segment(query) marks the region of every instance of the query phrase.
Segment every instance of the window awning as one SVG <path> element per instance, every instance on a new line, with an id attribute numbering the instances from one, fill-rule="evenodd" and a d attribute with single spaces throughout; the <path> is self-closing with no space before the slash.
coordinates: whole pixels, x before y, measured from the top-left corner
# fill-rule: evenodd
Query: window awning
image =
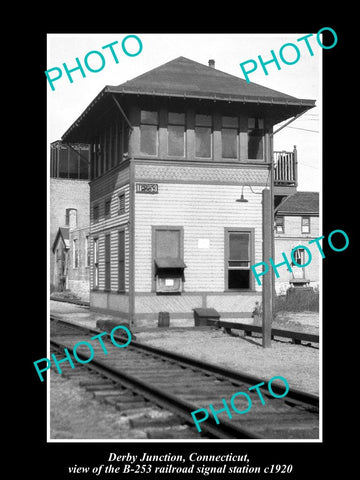
<path id="1" fill-rule="evenodd" d="M 156 258 L 155 260 L 155 264 L 157 268 L 162 269 L 182 269 L 186 268 L 186 265 L 183 260 L 179 258 L 165 257 L 163 258 Z"/>

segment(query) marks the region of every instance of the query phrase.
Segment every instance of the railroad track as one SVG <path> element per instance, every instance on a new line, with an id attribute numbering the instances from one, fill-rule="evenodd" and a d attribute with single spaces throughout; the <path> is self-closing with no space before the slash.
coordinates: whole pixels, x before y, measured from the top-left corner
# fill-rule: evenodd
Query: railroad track
<path id="1" fill-rule="evenodd" d="M 70 352 L 78 342 L 88 342 L 92 344 L 94 351 L 94 357 L 88 364 L 75 363 L 73 370 L 68 362 L 61 364 L 64 375 L 79 375 L 80 385 L 93 392 L 95 397 L 113 405 L 121 411 L 142 408 L 149 406 L 158 412 L 152 420 L 146 415 L 136 426 L 142 426 L 148 433 L 148 438 L 199 438 L 236 439 L 319 439 L 319 397 L 290 388 L 286 396 L 278 399 L 271 395 L 265 383 L 260 389 L 265 404 L 260 400 L 260 396 L 254 391 L 249 392 L 248 388 L 261 383 L 264 379 L 233 371 L 149 346 L 132 340 L 130 344 L 124 348 L 117 347 L 110 342 L 106 342 L 107 356 L 99 342 L 89 342 L 91 337 L 100 333 L 97 329 L 84 328 L 52 317 L 50 328 L 50 341 L 52 349 L 58 349 L 60 359 L 64 357 L 64 347 Z M 246 413 L 241 415 L 233 412 L 231 420 L 226 412 L 218 413 L 218 424 L 210 413 L 206 421 L 201 422 L 201 434 L 197 431 L 191 415 L 193 411 L 213 405 L 215 411 L 224 409 L 223 398 L 230 406 L 230 398 L 239 391 L 249 393 L 253 407 Z M 85 361 L 89 356 L 89 348 L 80 345 L 76 349 L 77 356 Z M 273 382 L 271 389 L 281 395 L 285 388 Z M 127 342 L 127 338 L 116 337 L 116 342 Z M 84 371 L 91 372 L 91 377 L 83 379 Z"/>

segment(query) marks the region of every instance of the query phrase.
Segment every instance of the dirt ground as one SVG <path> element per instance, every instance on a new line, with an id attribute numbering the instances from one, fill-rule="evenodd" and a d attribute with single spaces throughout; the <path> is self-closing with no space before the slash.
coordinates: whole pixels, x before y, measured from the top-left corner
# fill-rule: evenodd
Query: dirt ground
<path id="1" fill-rule="evenodd" d="M 243 332 L 234 330 L 232 335 L 225 333 L 222 329 L 173 326 L 169 328 L 152 328 L 136 331 L 136 340 L 157 347 L 165 349 L 259 377 L 265 380 L 279 375 L 286 378 L 290 387 L 317 395 L 321 392 L 321 378 L 320 357 L 321 351 L 318 344 L 310 346 L 296 345 L 287 339 L 272 341 L 271 348 L 263 349 L 261 337 L 244 337 Z M 129 429 L 128 419 L 121 417 L 113 407 L 103 404 L 100 409 L 96 400 L 92 399 L 90 394 L 76 384 L 73 380 L 69 380 L 55 373 L 51 375 L 50 415 L 51 439 L 97 439 L 144 438 L 144 432 Z M 274 322 L 273 327 L 319 334 L 319 314 L 309 312 L 293 313 L 286 312 L 278 315 Z M 72 318 L 85 324 L 89 322 L 87 311 L 62 304 L 61 309 L 65 317 Z M 93 419 L 90 426 L 88 421 L 89 418 Z"/>
<path id="2" fill-rule="evenodd" d="M 318 345 L 308 346 L 292 344 L 290 340 L 273 340 L 270 348 L 263 349 L 261 337 L 246 337 L 234 330 L 233 335 L 229 335 L 220 329 L 177 328 L 163 329 L 160 328 L 137 333 L 136 340 L 153 346 L 165 349 L 238 371 L 244 372 L 265 379 L 280 375 L 286 378 L 290 387 L 319 395 L 319 350 Z M 276 324 L 276 328 L 293 328 L 294 318 L 293 320 Z M 299 331 L 306 331 L 310 333 L 317 333 L 317 328 L 314 324 L 306 328 L 298 328 Z"/>

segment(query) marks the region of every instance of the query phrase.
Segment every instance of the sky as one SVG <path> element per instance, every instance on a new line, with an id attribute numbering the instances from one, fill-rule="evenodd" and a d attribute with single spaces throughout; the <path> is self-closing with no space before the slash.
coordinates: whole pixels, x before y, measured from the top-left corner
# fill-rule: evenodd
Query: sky
<path id="1" fill-rule="evenodd" d="M 47 63 L 43 71 L 55 68 L 61 69 L 63 75 L 53 83 L 55 90 L 51 89 L 44 73 L 47 91 L 47 152 L 52 141 L 60 140 L 62 136 L 103 88 L 107 85 L 118 85 L 178 57 L 182 56 L 206 65 L 209 59 L 215 59 L 215 68 L 244 79 L 240 64 L 251 59 L 255 60 L 259 67 L 249 75 L 250 81 L 299 98 L 316 100 L 316 106 L 274 136 L 274 150 L 292 151 L 295 144 L 298 152 L 298 170 L 299 181 L 298 190 L 309 191 L 321 191 L 322 161 L 321 145 L 322 141 L 322 56 L 327 54 L 316 41 L 316 32 L 300 32 L 296 34 L 171 34 L 146 34 L 134 32 L 125 33 L 87 34 L 48 34 L 47 39 Z M 129 35 L 135 35 L 141 40 L 142 48 L 141 52 L 135 56 L 126 55 L 121 48 L 122 40 Z M 70 69 L 77 67 L 76 58 L 80 60 L 86 75 L 85 79 L 79 70 L 72 73 L 73 83 L 70 83 L 64 70 L 63 63 Z M 281 67 L 279 71 L 274 62 L 267 65 L 268 75 L 265 74 L 258 59 L 259 54 L 264 62 L 272 59 L 271 50 L 275 52 Z M 134 38 L 129 37 L 124 45 L 129 54 L 139 52 L 139 42 Z M 105 60 L 105 66 L 101 69 L 101 57 L 95 53 L 87 56 L 89 67 L 99 72 L 91 72 L 85 66 L 84 60 L 87 54 L 93 51 L 101 51 Z M 315 33 L 308 41 L 314 55 L 311 55 L 305 41 L 296 40 L 310 33 Z M 282 47 L 288 43 L 297 44 L 299 55 L 291 45 L 282 49 L 283 57 L 289 64 L 282 62 L 279 53 Z M 118 61 L 116 62 L 109 47 L 101 48 L 114 42 L 119 42 L 112 47 Z M 52 79 L 59 74 L 57 69 L 48 73 Z M 245 68 L 250 69 L 250 62 Z"/>

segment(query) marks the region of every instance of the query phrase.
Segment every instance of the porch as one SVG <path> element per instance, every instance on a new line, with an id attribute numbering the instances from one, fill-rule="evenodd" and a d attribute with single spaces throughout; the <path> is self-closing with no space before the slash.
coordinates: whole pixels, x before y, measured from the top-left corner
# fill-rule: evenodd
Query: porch
<path id="1" fill-rule="evenodd" d="M 298 175 L 297 168 L 297 152 L 295 145 L 292 152 L 284 151 L 273 151 L 274 173 L 274 195 L 288 195 L 296 192 Z"/>

